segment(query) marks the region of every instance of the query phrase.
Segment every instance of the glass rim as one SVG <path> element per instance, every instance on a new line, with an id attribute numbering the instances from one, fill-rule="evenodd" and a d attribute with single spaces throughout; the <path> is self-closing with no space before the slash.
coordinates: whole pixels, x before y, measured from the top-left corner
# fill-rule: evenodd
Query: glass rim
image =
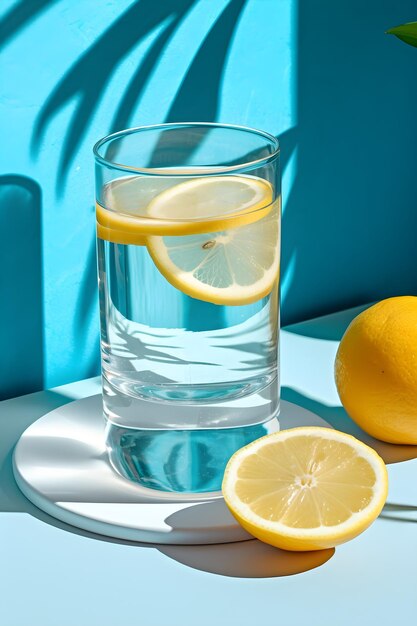
<path id="1" fill-rule="evenodd" d="M 139 126 L 126 129 L 109 134 L 97 141 L 92 148 L 95 160 L 102 165 L 126 172 L 152 176 L 179 177 L 183 176 L 192 177 L 226 174 L 232 172 L 246 171 L 266 165 L 275 159 L 280 154 L 280 147 L 278 139 L 273 135 L 263 130 L 245 126 L 216 122 L 173 122 Z M 153 131 L 186 128 L 200 128 L 203 127 L 241 131 L 261 137 L 273 146 L 273 151 L 267 156 L 229 166 L 188 166 L 173 168 L 152 168 L 130 166 L 110 160 L 100 154 L 100 149 L 113 140 L 119 138 L 146 131 Z M 192 170 L 195 167 L 199 171 Z"/>

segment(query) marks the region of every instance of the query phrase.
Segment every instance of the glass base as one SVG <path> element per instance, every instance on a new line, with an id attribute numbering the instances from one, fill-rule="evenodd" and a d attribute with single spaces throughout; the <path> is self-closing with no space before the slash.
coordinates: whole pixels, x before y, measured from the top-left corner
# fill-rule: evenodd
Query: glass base
<path id="1" fill-rule="evenodd" d="M 158 430 L 125 428 L 108 421 L 106 429 L 106 444 L 110 460 L 115 470 L 123 476 L 148 488 L 169 492 L 184 493 L 206 493 L 220 490 L 226 464 L 234 452 L 252 441 L 280 429 L 278 419 L 275 417 L 266 422 L 237 428 L 170 430 Z"/>

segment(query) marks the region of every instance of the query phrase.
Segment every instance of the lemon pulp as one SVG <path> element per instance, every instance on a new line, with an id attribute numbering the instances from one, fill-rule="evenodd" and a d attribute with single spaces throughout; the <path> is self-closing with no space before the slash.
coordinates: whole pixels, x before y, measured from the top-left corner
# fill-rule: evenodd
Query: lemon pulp
<path id="1" fill-rule="evenodd" d="M 237 451 L 227 464 L 223 484 L 223 493 L 227 504 L 233 514 L 247 531 L 261 540 L 281 548 L 295 551 L 330 548 L 351 539 L 367 528 L 380 513 L 387 495 L 387 471 L 384 463 L 375 451 L 351 436 L 331 429 L 312 427 L 302 427 L 283 431 L 262 438 Z"/>
<path id="2" fill-rule="evenodd" d="M 178 179 L 164 178 L 130 177 L 110 186 L 105 201 L 110 210 L 97 205 L 97 228 L 99 237 L 117 243 L 146 245 L 155 264 L 169 283 L 189 296 L 212 303 L 227 305 L 242 305 L 256 301 L 270 293 L 278 279 L 279 261 L 279 198 L 273 202 L 273 187 L 265 180 L 252 176 L 214 176 L 191 179 L 178 183 Z"/>

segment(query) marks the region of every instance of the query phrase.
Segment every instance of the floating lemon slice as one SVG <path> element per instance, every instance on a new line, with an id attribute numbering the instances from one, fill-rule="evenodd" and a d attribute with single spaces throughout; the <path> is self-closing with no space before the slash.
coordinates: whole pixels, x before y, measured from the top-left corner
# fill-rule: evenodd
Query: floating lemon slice
<path id="1" fill-rule="evenodd" d="M 314 427 L 304 427 L 286 430 L 261 438 L 236 452 L 229 461 L 225 471 L 222 489 L 225 500 L 233 515 L 249 533 L 265 542 L 284 549 L 298 551 L 330 548 L 355 537 L 367 528 L 379 514 L 386 500 L 388 484 L 387 471 L 384 463 L 374 450 L 351 436 L 331 429 Z"/>
<path id="2" fill-rule="evenodd" d="M 96 203 L 97 231 L 99 237 L 116 243 L 145 245 L 147 235 L 184 235 L 213 232 L 229 228 L 234 228 L 258 221 L 270 211 L 272 199 L 272 188 L 268 182 L 256 177 L 246 176 L 218 176 L 188 179 L 173 177 L 156 177 L 134 176 L 116 180 L 106 186 L 103 196 L 105 207 Z"/>
<path id="3" fill-rule="evenodd" d="M 168 188 L 178 183 L 178 179 L 168 177 L 128 176 L 113 181 L 105 185 L 103 192 L 103 203 L 105 207 L 96 202 L 97 234 L 99 238 L 115 243 L 142 245 L 146 245 L 146 235 L 142 233 L 151 226 L 147 217 L 147 208 L 154 197 Z"/>
<path id="4" fill-rule="evenodd" d="M 268 182 L 255 177 L 241 176 L 229 176 L 193 180 L 185 182 L 161 193 L 149 205 L 148 212 L 152 217 L 166 219 L 173 215 L 189 224 L 189 233 L 195 232 L 191 228 L 193 216 L 198 216 L 204 226 L 201 233 L 180 236 L 174 231 L 168 231 L 167 236 L 148 236 L 147 245 L 150 255 L 160 271 L 169 282 L 184 293 L 200 300 L 222 305 L 244 305 L 258 300 L 270 293 L 278 279 L 279 259 L 279 234 L 278 229 L 279 201 L 272 202 L 272 189 Z"/>

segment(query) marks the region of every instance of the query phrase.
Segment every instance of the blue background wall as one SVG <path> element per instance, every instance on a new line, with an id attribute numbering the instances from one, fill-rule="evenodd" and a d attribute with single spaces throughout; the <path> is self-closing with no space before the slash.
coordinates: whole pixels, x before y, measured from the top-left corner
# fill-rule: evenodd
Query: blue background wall
<path id="1" fill-rule="evenodd" d="M 94 229 L 92 144 L 101 136 L 124 127 L 163 121 L 218 120 L 263 128 L 281 137 L 284 171 L 283 270 L 283 323 L 391 295 L 417 292 L 416 244 L 417 216 L 416 152 L 417 51 L 384 34 L 387 27 L 417 19 L 417 8 L 413 0 L 338 0 L 163 0 L 116 1 L 24 0 L 2 3 L 0 17 L 0 135 L 2 139 L 0 190 L 1 275 L 0 294 L 0 396 L 5 397 L 94 375 L 99 368 Z"/>

